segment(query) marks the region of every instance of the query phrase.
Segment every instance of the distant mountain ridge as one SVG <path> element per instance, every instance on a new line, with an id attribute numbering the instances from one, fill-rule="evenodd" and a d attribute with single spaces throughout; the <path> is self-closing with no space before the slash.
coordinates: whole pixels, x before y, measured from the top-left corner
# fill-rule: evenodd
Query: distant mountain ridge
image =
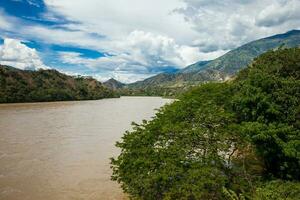
<path id="1" fill-rule="evenodd" d="M 8 66 L 0 65 L 0 103 L 29 102 L 55 101 L 72 100 L 91 100 L 112 97 L 118 97 L 118 95 L 112 90 L 106 87 L 100 82 L 90 77 L 85 77 L 79 76 L 75 77 L 64 74 L 52 69 L 50 70 L 37 70 L 39 71 L 22 70 Z"/>
<path id="2" fill-rule="evenodd" d="M 103 81 L 103 85 L 104 85 L 108 88 L 115 90 L 119 89 L 125 86 L 125 84 L 121 82 L 116 80 L 113 78 L 112 78 L 108 80 L 104 82 Z"/>
<path id="3" fill-rule="evenodd" d="M 196 71 L 200 71 L 198 70 L 203 69 L 207 66 L 206 65 L 210 63 L 212 61 L 199 61 L 180 70 L 179 73 L 190 73 Z"/>
<path id="4" fill-rule="evenodd" d="M 291 31 L 284 33 L 253 41 L 232 50 L 220 57 L 210 61 L 201 61 L 191 65 L 181 70 L 174 74 L 170 74 L 164 73 L 148 78 L 143 81 L 139 81 L 128 85 L 128 87 L 134 88 L 153 87 L 181 87 L 189 85 L 197 85 L 197 84 L 209 81 L 223 81 L 231 77 L 251 63 L 254 58 L 269 50 L 276 49 L 280 47 L 290 48 L 293 47 L 300 47 L 300 30 L 291 30 Z"/>

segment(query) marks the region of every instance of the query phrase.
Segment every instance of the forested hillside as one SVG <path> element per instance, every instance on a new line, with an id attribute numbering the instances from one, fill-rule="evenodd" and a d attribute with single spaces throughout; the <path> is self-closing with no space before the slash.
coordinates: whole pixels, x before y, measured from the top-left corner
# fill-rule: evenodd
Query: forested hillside
<path id="1" fill-rule="evenodd" d="M 180 92 L 181 89 L 192 85 L 196 85 L 200 84 L 204 82 L 213 81 L 217 82 L 224 81 L 235 75 L 239 71 L 244 68 L 251 63 L 254 58 L 269 50 L 276 49 L 282 47 L 287 48 L 296 47 L 300 46 L 300 30 L 293 30 L 282 34 L 280 34 L 250 42 L 230 51 L 222 56 L 213 60 L 209 61 L 200 61 L 185 68 L 181 70 L 176 73 L 170 74 L 165 73 L 154 76 L 142 81 L 137 82 L 129 85 L 130 88 L 159 88 L 157 87 L 166 88 L 178 88 Z"/>
<path id="2" fill-rule="evenodd" d="M 118 96 L 111 90 L 105 87 L 95 79 L 88 77 L 74 77 L 63 74 L 55 70 L 41 70 L 37 71 L 21 70 L 12 67 L 0 65 L 0 103 L 25 102 L 57 101 L 72 100 L 82 100 L 99 99 Z"/>
<path id="3" fill-rule="evenodd" d="M 120 182 L 123 190 L 133 198 L 153 200 L 168 199 L 185 199 L 192 200 L 201 199 L 205 200 L 216 199 L 240 200 L 244 199 L 263 200 L 279 200 L 283 199 L 294 200 L 300 199 L 300 48 L 282 49 L 265 53 L 256 59 L 233 80 L 222 83 L 209 83 L 196 87 L 182 95 L 178 100 L 162 108 L 151 121 L 145 121 L 140 125 L 134 124 L 133 131 L 127 132 L 117 146 L 122 150 L 119 156 L 111 161 L 113 172 L 112 179 Z"/>

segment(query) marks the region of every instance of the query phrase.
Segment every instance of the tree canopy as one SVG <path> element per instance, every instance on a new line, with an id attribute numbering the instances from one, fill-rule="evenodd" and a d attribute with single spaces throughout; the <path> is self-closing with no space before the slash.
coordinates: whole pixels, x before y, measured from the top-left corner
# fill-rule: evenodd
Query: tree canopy
<path id="1" fill-rule="evenodd" d="M 113 171 L 112 179 L 118 181 L 124 190 L 133 199 L 157 200 L 164 199 L 300 199 L 300 170 L 300 48 L 293 48 L 267 52 L 259 57 L 233 80 L 225 83 L 208 83 L 192 89 L 182 95 L 174 102 L 160 109 L 152 120 L 137 124 L 133 124 L 133 130 L 126 133 L 117 145 L 122 150 L 118 158 L 112 158 L 111 162 Z"/>

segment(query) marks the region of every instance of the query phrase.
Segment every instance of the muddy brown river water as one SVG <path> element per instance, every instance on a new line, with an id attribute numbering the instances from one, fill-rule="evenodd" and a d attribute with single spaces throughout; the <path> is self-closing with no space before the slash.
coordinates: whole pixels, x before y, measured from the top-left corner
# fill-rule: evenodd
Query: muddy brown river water
<path id="1" fill-rule="evenodd" d="M 154 114 L 156 109 L 172 100 L 156 97 L 124 97 L 116 99 L 108 99 L 91 101 L 13 104 L 0 104 L 0 200 L 97 200 L 124 199 L 125 197 L 118 184 L 110 180 L 111 172 L 109 165 L 109 158 L 118 154 L 119 150 L 114 147 L 115 142 L 121 138 L 125 130 L 131 129 L 131 121 L 140 122 L 144 119 L 150 119 Z"/>

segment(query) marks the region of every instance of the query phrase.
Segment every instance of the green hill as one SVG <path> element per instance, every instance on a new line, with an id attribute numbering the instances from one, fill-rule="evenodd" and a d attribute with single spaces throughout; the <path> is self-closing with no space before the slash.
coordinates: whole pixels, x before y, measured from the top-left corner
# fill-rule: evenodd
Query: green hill
<path id="1" fill-rule="evenodd" d="M 185 68 L 174 74 L 159 74 L 155 76 L 149 78 L 129 85 L 128 87 L 135 88 L 155 87 L 172 88 L 176 87 L 179 88 L 191 85 L 197 85 L 204 82 L 213 81 L 223 81 L 235 75 L 239 71 L 244 68 L 256 57 L 269 50 L 274 49 L 281 47 L 298 47 L 300 44 L 300 30 L 293 30 L 286 33 L 276 35 L 251 42 L 244 45 L 233 50 L 214 60 L 210 61 L 201 61 L 191 65 Z"/>
<path id="2" fill-rule="evenodd" d="M 22 70 L 7 66 L 0 65 L 0 103 L 25 102 L 59 101 L 68 100 L 82 100 L 99 99 L 118 96 L 111 90 L 103 86 L 103 84 L 92 78 L 88 77 L 75 77 L 66 75 L 54 70 L 40 70 L 36 71 Z"/>
<path id="3" fill-rule="evenodd" d="M 197 72 L 206 68 L 206 66 L 212 61 L 200 61 L 198 62 L 188 66 L 183 69 L 178 72 L 180 73 L 186 73 Z"/>
<path id="4" fill-rule="evenodd" d="M 281 46 L 284 47 L 294 47 L 300 45 L 300 31 L 296 30 L 293 30 L 286 33 L 276 35 L 258 40 L 248 43 L 231 51 L 220 57 L 214 60 L 207 63 L 203 66 L 203 63 L 201 62 L 189 66 L 181 71 L 182 73 L 189 72 L 200 72 L 207 69 L 212 69 L 220 71 L 225 74 L 230 75 L 234 74 L 241 69 L 247 66 L 254 58 L 267 51 L 271 49 L 275 49 Z"/>

